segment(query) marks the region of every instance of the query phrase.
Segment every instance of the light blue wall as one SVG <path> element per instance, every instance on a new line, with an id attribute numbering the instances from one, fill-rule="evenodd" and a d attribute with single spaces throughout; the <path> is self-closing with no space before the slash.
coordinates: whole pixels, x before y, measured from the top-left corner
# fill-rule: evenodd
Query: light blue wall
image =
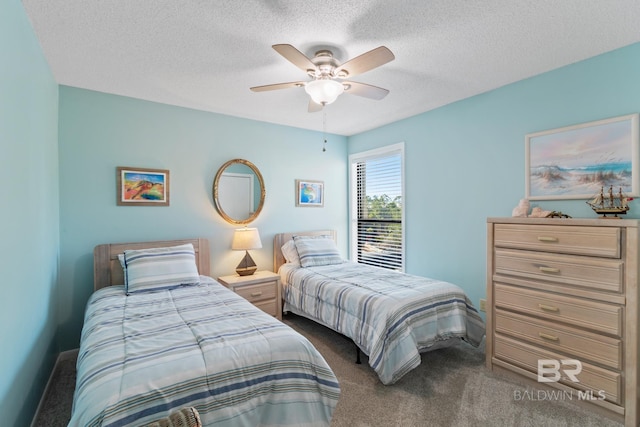
<path id="1" fill-rule="evenodd" d="M 92 252 L 95 245 L 102 243 L 172 239 L 203 236 L 210 239 L 213 277 L 233 273 L 243 254 L 229 250 L 235 226 L 224 222 L 215 210 L 212 197 L 212 184 L 218 168 L 232 158 L 246 158 L 258 167 L 265 181 L 266 203 L 257 220 L 250 225 L 259 229 L 264 248 L 251 252 L 259 269 L 272 269 L 273 235 L 278 232 L 334 227 L 342 237 L 347 235 L 347 151 L 345 137 L 330 135 L 327 151 L 323 153 L 321 133 L 170 106 L 79 89 L 60 86 L 60 137 L 59 141 L 61 226 L 61 291 L 66 297 L 60 308 L 60 342 L 63 350 L 78 347 L 84 307 L 93 289 Z M 116 170 L 118 166 L 170 169 L 170 207 L 116 206 Z M 295 182 L 297 178 L 325 181 L 326 199 L 324 208 L 295 208 Z M 346 240 L 342 240 L 342 250 L 346 253 Z"/>
<path id="2" fill-rule="evenodd" d="M 401 141 L 405 141 L 406 205 L 406 238 L 407 272 L 447 280 L 461 285 L 469 294 L 475 304 L 485 295 L 486 231 L 486 217 L 511 216 L 512 209 L 524 195 L 525 134 L 529 133 L 633 113 L 640 112 L 640 43 L 541 75 L 349 138 L 348 150 L 350 154 Z M 559 210 L 574 217 L 596 217 L 583 201 L 542 202 L 534 203 L 546 210 Z M 640 218 L 640 199 L 632 204 L 629 218 Z"/>
<path id="3" fill-rule="evenodd" d="M 0 270 L 2 274 L 0 306 L 0 417 L 2 426 L 22 426 L 29 425 L 58 352 L 56 340 L 56 315 L 59 241 L 57 129 L 58 87 L 54 80 L 20 1 L 10 0 L 0 2 L 0 184 Z"/>
<path id="4" fill-rule="evenodd" d="M 260 228 L 264 249 L 251 253 L 260 268 L 271 269 L 272 239 L 275 232 L 328 227 L 337 229 L 339 236 L 347 236 L 347 155 L 401 141 L 406 142 L 407 271 L 460 283 L 476 303 L 485 294 L 486 224 L 487 216 L 507 216 L 524 193 L 524 137 L 526 133 L 640 111 L 640 43 L 350 138 L 330 135 L 328 151 L 324 154 L 319 133 L 70 88 L 55 83 L 19 0 L 0 2 L 0 127 L 2 206 L 0 210 L 1 260 L 4 287 L 0 305 L 1 342 L 0 363 L 0 418 L 6 426 L 28 426 L 58 351 L 77 347 L 84 306 L 92 290 L 92 249 L 97 243 L 205 236 L 211 240 L 212 275 L 230 274 L 243 254 L 228 250 L 234 226 L 226 224 L 215 212 L 210 191 L 218 167 L 231 158 L 247 158 L 259 167 L 266 181 L 267 198 L 264 210 L 252 225 Z M 116 166 L 157 167 L 171 171 L 171 207 L 116 207 L 115 170 Z M 325 180 L 325 208 L 295 208 L 294 183 L 296 178 Z M 561 210 L 577 217 L 594 216 L 582 201 L 539 203 L 546 209 Z M 640 201 L 631 210 L 631 218 L 640 218 Z M 346 253 L 347 239 L 340 239 L 341 250 Z"/>

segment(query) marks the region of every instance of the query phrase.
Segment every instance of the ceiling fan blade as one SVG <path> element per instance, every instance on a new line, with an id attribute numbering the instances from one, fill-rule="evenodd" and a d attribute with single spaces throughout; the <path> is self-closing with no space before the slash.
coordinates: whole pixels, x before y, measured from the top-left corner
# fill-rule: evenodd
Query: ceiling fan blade
<path id="1" fill-rule="evenodd" d="M 276 44 L 276 45 L 271 46 L 286 59 L 302 70 L 306 73 L 310 70 L 315 70 L 316 68 L 315 64 L 306 56 L 297 49 L 291 45 L 287 44 Z"/>
<path id="2" fill-rule="evenodd" d="M 336 68 L 334 72 L 336 76 L 340 77 L 341 72 L 346 73 L 345 77 L 351 77 L 366 72 L 389 62 L 395 59 L 394 55 L 386 46 L 381 46 L 377 48 L 360 55 L 350 60 Z"/>
<path id="3" fill-rule="evenodd" d="M 300 81 L 298 82 L 291 82 L 274 84 L 252 87 L 249 89 L 255 92 L 259 92 L 275 90 L 284 89 L 295 87 L 304 87 L 305 82 Z"/>
<path id="4" fill-rule="evenodd" d="M 342 83 L 345 88 L 345 93 L 347 93 L 364 97 L 376 100 L 380 100 L 384 98 L 389 92 L 389 90 L 375 86 L 357 82 L 346 81 L 342 82 Z"/>
<path id="5" fill-rule="evenodd" d="M 317 104 L 317 103 L 310 99 L 309 101 L 308 110 L 309 113 L 317 112 L 322 111 L 323 107 L 321 104 Z"/>

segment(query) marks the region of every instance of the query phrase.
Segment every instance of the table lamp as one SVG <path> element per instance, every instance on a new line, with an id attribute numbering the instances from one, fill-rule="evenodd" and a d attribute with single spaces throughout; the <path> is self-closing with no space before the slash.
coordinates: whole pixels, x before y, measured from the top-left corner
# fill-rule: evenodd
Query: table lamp
<path id="1" fill-rule="evenodd" d="M 236 229 L 234 235 L 232 243 L 232 250 L 245 250 L 245 255 L 238 265 L 236 269 L 237 274 L 241 276 L 253 275 L 257 269 L 257 267 L 254 261 L 249 254 L 248 250 L 262 248 L 260 237 L 257 228 L 244 228 L 242 229 Z"/>

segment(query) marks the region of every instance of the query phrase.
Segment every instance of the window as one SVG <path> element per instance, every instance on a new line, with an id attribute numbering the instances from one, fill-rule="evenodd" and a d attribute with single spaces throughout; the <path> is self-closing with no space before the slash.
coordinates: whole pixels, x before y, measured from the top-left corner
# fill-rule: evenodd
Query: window
<path id="1" fill-rule="evenodd" d="M 350 155 L 349 159 L 350 167 L 350 213 L 351 259 L 360 263 L 372 265 L 404 272 L 404 144 L 400 143 L 378 149 Z"/>

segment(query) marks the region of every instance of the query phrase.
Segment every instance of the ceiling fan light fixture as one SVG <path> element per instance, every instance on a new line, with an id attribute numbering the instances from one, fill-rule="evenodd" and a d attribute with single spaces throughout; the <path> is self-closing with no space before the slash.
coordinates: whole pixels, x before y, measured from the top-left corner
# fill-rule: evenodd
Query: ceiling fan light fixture
<path id="1" fill-rule="evenodd" d="M 327 105 L 332 103 L 336 100 L 338 96 L 344 92 L 344 88 L 342 84 L 334 80 L 326 79 L 318 79 L 307 83 L 305 86 L 305 90 L 310 96 L 313 101 L 321 105 Z"/>

